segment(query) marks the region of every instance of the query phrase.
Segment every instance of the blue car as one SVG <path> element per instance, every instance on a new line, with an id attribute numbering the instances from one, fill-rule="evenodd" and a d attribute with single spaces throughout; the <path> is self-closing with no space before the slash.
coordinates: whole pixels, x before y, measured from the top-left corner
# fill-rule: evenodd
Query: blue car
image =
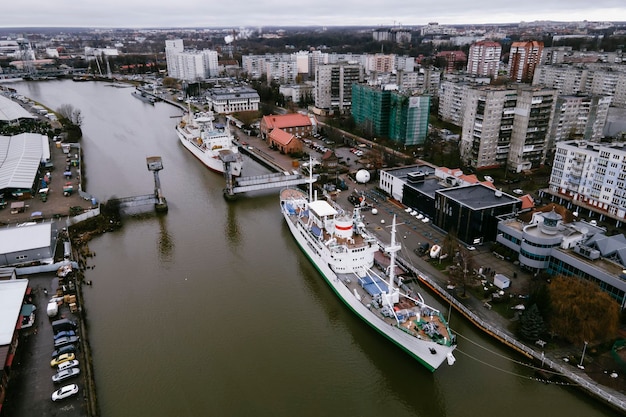
<path id="1" fill-rule="evenodd" d="M 66 331 L 62 331 L 54 335 L 54 340 L 56 340 L 62 337 L 67 337 L 76 336 L 76 332 L 72 330 L 68 330 Z"/>
<path id="2" fill-rule="evenodd" d="M 55 339 L 54 344 L 54 348 L 59 348 L 66 345 L 73 344 L 77 343 L 79 341 L 79 337 L 77 336 L 67 336 L 61 338 Z"/>
<path id="3" fill-rule="evenodd" d="M 76 353 L 77 349 L 76 345 L 70 344 L 71 345 L 66 345 L 59 348 L 54 351 L 51 356 L 55 357 L 68 353 Z"/>

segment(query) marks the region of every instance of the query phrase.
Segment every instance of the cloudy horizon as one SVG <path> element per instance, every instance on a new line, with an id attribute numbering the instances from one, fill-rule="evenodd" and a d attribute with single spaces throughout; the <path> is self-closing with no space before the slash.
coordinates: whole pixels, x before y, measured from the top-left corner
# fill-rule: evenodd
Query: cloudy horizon
<path id="1" fill-rule="evenodd" d="M 27 7 L 17 2 L 3 6 L 0 18 L 0 27 L 7 28 L 43 27 L 110 28 L 195 28 L 199 27 L 338 26 L 421 26 L 431 22 L 442 24 L 496 24 L 543 21 L 576 22 L 580 21 L 617 22 L 626 22 L 626 8 L 621 0 L 601 0 L 594 2 L 571 0 L 565 5 L 561 0 L 527 0 L 520 8 L 511 3 L 502 4 L 484 0 L 475 0 L 469 8 L 467 3 L 456 0 L 447 0 L 418 6 L 402 0 L 389 0 L 384 4 L 367 0 L 348 0 L 340 3 L 327 0 L 322 0 L 309 4 L 286 4 L 277 0 L 269 0 L 254 3 L 238 0 L 213 4 L 202 3 L 195 0 L 183 0 L 159 5 L 147 0 L 134 0 L 131 4 L 117 0 L 102 1 L 86 0 L 79 2 L 72 0 L 58 0 L 54 2 L 38 0 L 30 0 Z"/>

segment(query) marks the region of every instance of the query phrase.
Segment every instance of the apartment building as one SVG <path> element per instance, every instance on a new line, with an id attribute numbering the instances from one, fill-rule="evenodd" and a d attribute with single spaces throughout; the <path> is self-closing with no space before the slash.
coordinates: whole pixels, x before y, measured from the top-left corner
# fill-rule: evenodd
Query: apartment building
<path id="1" fill-rule="evenodd" d="M 543 165 L 545 161 L 549 128 L 556 99 L 556 90 L 520 85 L 513 88 L 501 86 L 486 86 L 472 87 L 467 90 L 461 140 L 461 156 L 468 165 L 477 168 L 485 168 L 503 166 L 513 172 L 519 172 Z"/>
<path id="2" fill-rule="evenodd" d="M 430 96 L 424 95 L 409 95 L 408 93 L 396 92 L 392 92 L 390 104 L 391 108 L 389 114 L 389 139 L 396 143 L 406 146 L 419 145 L 423 145 L 426 140 L 428 132 L 428 124 L 430 105 L 431 101 Z"/>
<path id="3" fill-rule="evenodd" d="M 500 65 L 500 60 L 502 47 L 498 42 L 488 41 L 479 41 L 470 46 L 468 57 L 467 72 L 470 74 L 477 76 L 487 76 L 491 78 L 496 78 Z"/>
<path id="4" fill-rule="evenodd" d="M 206 49 L 204 50 L 185 50 L 182 40 L 178 39 L 176 40 L 166 40 L 166 47 L 165 47 L 168 75 L 173 78 L 192 82 L 206 79 L 215 76 L 219 75 L 218 59 L 218 55 L 216 51 Z"/>
<path id="5" fill-rule="evenodd" d="M 460 81 L 456 80 L 452 81 L 448 80 L 443 80 L 439 89 L 439 102 L 438 115 L 443 121 L 451 123 L 457 126 L 462 126 L 465 110 L 465 106 L 467 99 L 467 93 L 473 84 L 468 81 Z"/>
<path id="6" fill-rule="evenodd" d="M 548 87 L 557 89 L 560 94 L 573 95 L 578 93 L 596 95 L 604 95 L 613 96 L 611 106 L 622 108 L 626 108 L 626 69 L 623 65 L 605 64 L 567 65 L 543 65 L 538 67 L 533 81 L 533 85 L 542 85 Z"/>
<path id="7" fill-rule="evenodd" d="M 180 79 L 180 70 L 178 66 L 178 60 L 175 58 L 178 53 L 182 53 L 184 49 L 183 39 L 175 39 L 173 40 L 165 40 L 165 49 L 167 69 L 168 75 L 173 78 Z"/>
<path id="8" fill-rule="evenodd" d="M 564 198 L 573 204 L 596 211 L 622 222 L 626 219 L 626 148 L 623 143 L 607 144 L 599 144 L 582 141 L 568 141 L 556 144 L 556 151 L 549 183 L 549 191 L 552 195 Z"/>
<path id="9" fill-rule="evenodd" d="M 242 57 L 242 70 L 247 73 L 250 78 L 258 79 L 264 76 L 269 80 L 274 80 L 280 83 L 294 83 L 298 74 L 308 71 L 309 64 L 308 57 L 304 57 L 302 53 L 296 53 L 294 54 L 276 54 L 254 55 L 246 55 Z"/>
<path id="10" fill-rule="evenodd" d="M 532 81 L 535 70 L 539 65 L 544 47 L 543 42 L 537 41 L 530 41 L 526 42 L 513 42 L 510 51 L 509 56 L 508 73 L 511 80 L 516 82 L 531 83 Z"/>
<path id="11" fill-rule="evenodd" d="M 398 91 L 397 86 L 373 86 L 362 84 L 353 84 L 351 113 L 355 121 L 363 130 L 372 135 L 388 138 L 394 142 L 406 146 L 424 144 L 428 131 L 428 120 L 430 105 L 430 96 L 413 96 L 406 92 Z"/>
<path id="12" fill-rule="evenodd" d="M 391 98 L 392 90 L 398 89 L 388 86 L 373 86 L 361 84 L 352 84 L 352 102 L 351 113 L 356 125 L 360 127 L 365 133 L 374 136 L 387 137 L 389 130 L 389 117 L 391 106 Z"/>
<path id="13" fill-rule="evenodd" d="M 555 144 L 562 141 L 575 139 L 595 142 L 599 142 L 602 138 L 612 98 L 611 96 L 587 95 L 580 94 L 578 95 L 559 95 L 556 100 L 554 115 L 553 121 L 551 125 L 548 144 L 548 151 L 551 152 L 555 150 Z"/>
<path id="14" fill-rule="evenodd" d="M 327 112 L 337 111 L 341 113 L 349 111 L 352 105 L 352 84 L 362 82 L 362 70 L 360 64 L 347 63 L 327 64 L 320 65 L 316 68 L 315 87 L 315 106 Z"/>
<path id="15" fill-rule="evenodd" d="M 382 28 L 373 30 L 372 35 L 373 39 L 380 42 L 385 41 L 394 42 L 400 44 L 406 43 L 410 43 L 411 39 L 411 31 L 403 28 L 393 27 L 395 28 Z"/>

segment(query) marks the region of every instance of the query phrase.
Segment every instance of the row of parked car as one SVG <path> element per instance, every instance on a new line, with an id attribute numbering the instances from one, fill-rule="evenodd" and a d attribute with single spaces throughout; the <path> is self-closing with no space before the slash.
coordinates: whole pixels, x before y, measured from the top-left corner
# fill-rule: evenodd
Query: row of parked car
<path id="1" fill-rule="evenodd" d="M 52 383 L 58 384 L 80 375 L 79 361 L 77 359 L 78 343 L 80 339 L 77 333 L 77 323 L 67 319 L 62 319 L 52 322 L 54 337 L 54 350 L 52 354 L 51 367 L 55 367 L 57 371 L 52 377 Z M 79 390 L 78 385 L 75 383 L 63 386 L 54 391 L 51 396 L 52 401 L 59 401 L 73 396 L 77 394 Z"/>

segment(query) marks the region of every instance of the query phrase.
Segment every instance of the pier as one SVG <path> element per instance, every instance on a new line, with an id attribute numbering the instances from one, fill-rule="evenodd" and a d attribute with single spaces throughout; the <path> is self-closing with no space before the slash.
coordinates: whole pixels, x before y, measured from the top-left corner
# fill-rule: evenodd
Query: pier
<path id="1" fill-rule="evenodd" d="M 158 172 L 163 169 L 161 157 L 156 156 L 146 158 L 148 170 L 153 172 L 155 188 L 153 194 L 134 196 L 115 199 L 113 201 L 117 202 L 121 214 L 129 215 L 142 213 L 154 210 L 159 213 L 168 212 L 168 207 L 167 202 L 162 193 Z"/>

